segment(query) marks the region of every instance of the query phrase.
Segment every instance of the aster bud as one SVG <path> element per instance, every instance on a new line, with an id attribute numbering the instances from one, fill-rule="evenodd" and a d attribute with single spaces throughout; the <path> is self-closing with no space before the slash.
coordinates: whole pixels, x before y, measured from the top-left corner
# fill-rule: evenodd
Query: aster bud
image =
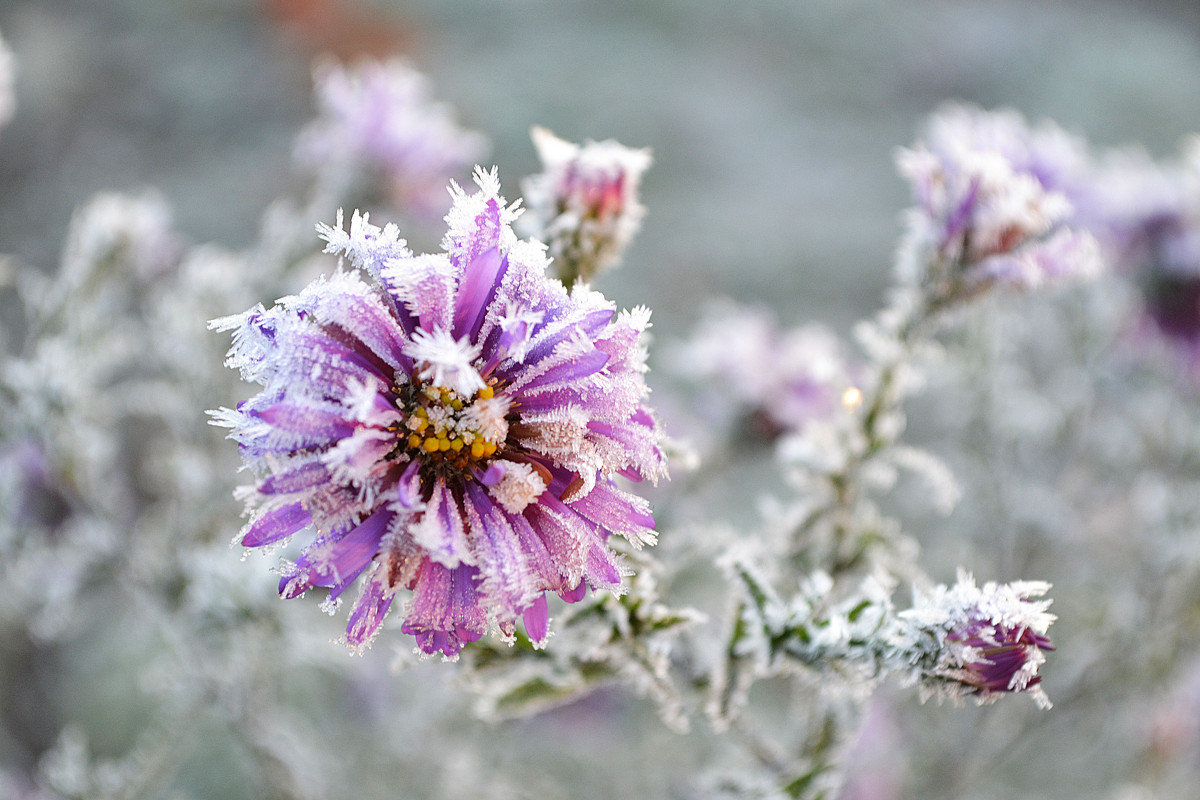
<path id="1" fill-rule="evenodd" d="M 613 140 L 579 145 L 560 139 L 544 128 L 535 127 L 531 134 L 543 165 L 543 171 L 526 179 L 523 185 L 528 212 L 522 222 L 529 233 L 547 244 L 558 275 L 568 286 L 577 281 L 588 283 L 599 273 L 620 263 L 625 250 L 640 227 L 645 210 L 638 197 L 641 175 L 652 163 L 649 149 L 629 149 Z"/>

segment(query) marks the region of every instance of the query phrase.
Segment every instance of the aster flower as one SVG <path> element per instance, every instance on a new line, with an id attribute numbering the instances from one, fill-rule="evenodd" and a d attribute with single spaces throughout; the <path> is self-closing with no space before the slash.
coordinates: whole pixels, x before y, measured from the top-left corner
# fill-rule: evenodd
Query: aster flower
<path id="1" fill-rule="evenodd" d="M 920 283 L 938 304 L 973 295 L 997 283 L 1028 289 L 1050 280 L 1092 274 L 1100 268 L 1099 251 L 1091 234 L 1072 229 L 1074 182 L 1087 157 L 1078 145 L 1059 129 L 1048 126 L 1038 131 L 1030 130 L 1019 116 L 1011 112 L 990 113 L 963 107 L 950 107 L 933 117 L 926 142 L 898 151 L 897 161 L 900 172 L 912 185 L 916 206 L 909 214 L 908 233 L 899 262 L 902 279 Z"/>
<path id="2" fill-rule="evenodd" d="M 488 149 L 484 135 L 460 127 L 450 106 L 434 100 L 430 80 L 401 60 L 365 61 L 350 68 L 333 62 L 321 62 L 314 70 L 315 94 L 320 116 L 301 131 L 296 147 L 297 160 L 318 174 L 341 173 L 381 174 L 395 202 L 421 213 L 433 212 L 444 198 L 443 189 L 449 179 L 463 174 Z"/>
<path id="3" fill-rule="evenodd" d="M 602 271 L 616 266 L 639 229 L 646 210 L 637 197 L 641 175 L 652 163 L 649 149 L 630 149 L 611 139 L 599 143 L 588 140 L 582 146 L 560 139 L 544 128 L 534 127 L 531 134 L 543 165 L 543 171 L 526 179 L 523 185 L 529 212 L 524 222 L 531 235 L 547 243 L 559 277 L 569 286 L 576 281 L 589 282 Z"/>
<path id="4" fill-rule="evenodd" d="M 650 321 L 645 308 L 617 314 L 611 302 L 582 286 L 570 292 L 543 274 L 548 263 L 542 243 L 517 240 L 509 227 L 518 212 L 500 197 L 496 173 L 476 172 L 479 191 L 469 195 L 455 185 L 442 254 L 412 255 L 393 224 L 380 229 L 356 212 L 348 228 L 320 226 L 327 252 L 343 255 L 373 280 L 340 271 L 267 310 L 261 306 L 213 325 L 235 331 L 229 363 L 264 389 L 234 410 L 214 412 L 262 480 L 245 491 L 251 519 L 237 539 L 246 547 L 268 547 L 311 526 L 316 534 L 295 562 L 285 566 L 279 589 L 285 599 L 325 586 L 334 602 L 361 576 L 361 592 L 351 611 L 346 638 L 353 647 L 371 641 L 401 588 L 414 591 L 401 630 L 415 636 L 421 651 L 452 656 L 494 625 L 507 637 L 521 616 L 529 638 L 539 645 L 547 639 L 547 590 L 574 602 L 589 588 L 621 591 L 622 565 L 605 540 L 618 533 L 636 547 L 656 540 L 648 504 L 617 486 L 614 477 L 656 480 L 664 471 L 656 423 L 645 406 L 643 333 Z"/>

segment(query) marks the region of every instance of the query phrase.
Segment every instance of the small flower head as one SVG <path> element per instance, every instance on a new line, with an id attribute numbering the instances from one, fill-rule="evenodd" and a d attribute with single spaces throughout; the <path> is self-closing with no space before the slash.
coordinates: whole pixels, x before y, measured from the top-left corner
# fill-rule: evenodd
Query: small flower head
<path id="1" fill-rule="evenodd" d="M 990 113 L 963 107 L 948 107 L 933 118 L 926 142 L 898 152 L 899 171 L 910 181 L 917 206 L 909 213 L 909 233 L 900 262 L 902 278 L 921 283 L 939 302 L 965 297 L 998 283 L 1027 289 L 1057 278 L 1091 274 L 1099 268 L 1099 253 L 1092 236 L 1069 229 L 1074 208 L 1069 196 L 1085 157 L 1081 147 L 1058 128 L 1031 129 L 1013 112 Z"/>
<path id="2" fill-rule="evenodd" d="M 328 587 L 333 602 L 356 581 L 362 585 L 345 636 L 359 646 L 374 637 L 399 590 L 413 590 L 402 627 L 424 652 L 452 656 L 493 626 L 512 636 L 518 618 L 536 644 L 547 638 L 547 590 L 576 601 L 588 587 L 620 590 L 622 567 L 605 541 L 616 533 L 637 546 L 655 540 L 647 503 L 616 486 L 615 477 L 656 479 L 663 471 L 657 425 L 645 406 L 643 330 L 649 325 L 646 313 L 619 313 L 600 295 L 580 286 L 572 293 L 544 275 L 546 259 L 542 244 L 517 240 L 509 227 L 516 213 L 500 196 L 496 175 L 479 171 L 473 195 L 455 187 L 442 254 L 411 255 L 393 227 L 379 229 L 356 213 L 349 228 L 321 226 L 328 248 L 369 273 L 372 283 L 341 271 L 268 309 L 259 307 L 214 325 L 235 330 L 229 363 L 264 389 L 235 409 L 217 412 L 219 423 L 232 428 L 247 463 L 264 477 L 246 492 L 251 519 L 238 538 L 247 547 L 271 546 L 311 526 L 316 535 L 283 573 L 279 592 L 290 599 L 316 587 Z"/>
<path id="3" fill-rule="evenodd" d="M 938 586 L 931 593 L 917 596 L 912 609 L 899 615 L 906 626 L 906 634 L 933 644 L 933 649 L 921 663 L 922 678 L 926 685 L 950 694 L 967 693 L 976 695 L 982 701 L 988 701 L 1003 693 L 1029 691 L 1040 706 L 1049 707 L 1049 702 L 1039 685 L 1038 669 L 1045 660 L 1044 651 L 1054 650 L 1046 633 L 1055 616 L 1047 612 L 1051 600 L 1033 600 L 1047 593 L 1049 585 L 1042 582 L 987 583 L 980 589 L 969 575 L 962 574 L 954 587 Z"/>
<path id="4" fill-rule="evenodd" d="M 617 265 L 640 226 L 646 210 L 637 197 L 641 175 L 652 163 L 649 149 L 629 149 L 613 140 L 578 145 L 558 138 L 545 128 L 535 127 L 531 134 L 543 165 L 543 172 L 526 179 L 523 185 L 529 213 L 524 222 L 532 235 L 546 242 L 560 278 L 569 285 L 575 281 L 590 282 L 599 272 Z"/>
<path id="5" fill-rule="evenodd" d="M 297 159 L 318 175 L 340 172 L 383 176 L 393 199 L 404 208 L 426 213 L 443 207 L 444 188 L 448 179 L 464 174 L 487 148 L 483 135 L 460 128 L 450 107 L 434 100 L 429 79 L 398 59 L 384 62 L 365 61 L 352 68 L 326 61 L 315 68 L 315 94 L 320 116 L 302 131 L 296 146 Z"/>

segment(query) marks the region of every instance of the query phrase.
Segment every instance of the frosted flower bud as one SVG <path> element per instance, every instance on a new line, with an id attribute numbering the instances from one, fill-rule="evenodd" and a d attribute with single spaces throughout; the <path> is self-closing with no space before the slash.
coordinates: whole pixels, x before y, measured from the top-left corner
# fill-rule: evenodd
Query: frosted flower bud
<path id="1" fill-rule="evenodd" d="M 988 701 L 1005 692 L 1030 692 L 1039 705 L 1049 707 L 1049 702 L 1039 685 L 1038 669 L 1045 660 L 1044 651 L 1054 650 L 1046 633 L 1055 616 L 1047 612 L 1051 600 L 1034 600 L 1046 593 L 1050 586 L 1043 582 L 987 583 L 980 589 L 969 575 L 961 574 L 953 587 L 938 585 L 931 593 L 917 593 L 913 608 L 897 615 L 904 626 L 902 637 L 925 643 L 916 647 L 924 653 L 919 660 L 923 683 L 936 691 L 976 695 L 981 701 Z"/>
<path id="2" fill-rule="evenodd" d="M 244 459 L 261 479 L 246 490 L 250 520 L 237 538 L 245 547 L 270 547 L 299 534 L 307 538 L 298 558 L 284 566 L 278 592 L 287 599 L 324 587 L 332 603 L 357 582 L 360 588 L 346 627 L 346 641 L 355 648 L 373 640 L 399 593 L 411 591 L 400 630 L 413 636 L 420 651 L 451 657 L 493 628 L 511 636 L 519 619 L 538 645 L 548 637 L 546 591 L 576 602 L 589 588 L 620 590 L 624 569 L 608 538 L 623 535 L 636 547 L 654 540 L 654 520 L 645 501 L 615 485 L 615 476 L 655 480 L 664 473 L 658 426 L 646 407 L 644 315 L 619 314 L 599 292 L 568 291 L 545 275 L 545 248 L 516 240 L 510 226 L 516 211 L 500 196 L 497 175 L 479 170 L 472 195 L 454 185 L 443 254 L 412 255 L 393 229 L 375 227 L 356 211 L 346 230 L 320 226 L 329 249 L 368 274 L 336 272 L 269 310 L 258 307 L 211 324 L 235 332 L 228 363 L 264 388 L 237 408 L 215 411 L 216 423 L 230 428 Z"/>
<path id="3" fill-rule="evenodd" d="M 406 209 L 425 214 L 442 212 L 447 180 L 465 174 L 488 147 L 484 136 L 460 127 L 450 106 L 435 100 L 429 79 L 399 59 L 381 62 L 365 61 L 350 67 L 331 62 L 320 62 L 314 70 L 315 95 L 319 116 L 301 131 L 296 144 L 296 159 L 316 175 L 342 172 L 369 175 L 381 174 L 394 201 Z"/>
<path id="4" fill-rule="evenodd" d="M 1019 115 L 954 106 L 941 111 L 930 122 L 926 141 L 897 153 L 898 170 L 911 184 L 916 205 L 909 213 L 909 229 L 900 260 L 901 278 L 922 284 L 938 302 L 965 297 L 998 283 L 1025 289 L 1054 279 L 1094 274 L 1100 267 L 1100 253 L 1092 236 L 1072 229 L 1074 206 L 1067 193 L 1075 191 L 1073 181 L 1086 159 L 1081 147 L 1058 128 L 1029 129 Z"/>
<path id="5" fill-rule="evenodd" d="M 544 128 L 534 127 L 531 134 L 544 169 L 523 182 L 527 209 L 523 224 L 529 233 L 547 244 L 559 277 L 569 286 L 576 281 L 589 282 L 602 271 L 616 266 L 639 229 L 646 210 L 637 197 L 641 176 L 651 163 L 650 150 L 628 148 L 612 140 L 597 143 L 589 140 L 581 146 L 561 139 Z"/>

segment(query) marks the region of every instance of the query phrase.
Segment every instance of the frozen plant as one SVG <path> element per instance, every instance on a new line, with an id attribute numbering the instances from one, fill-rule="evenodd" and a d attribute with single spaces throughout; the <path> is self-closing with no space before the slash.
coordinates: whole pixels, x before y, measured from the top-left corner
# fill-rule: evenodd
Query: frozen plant
<path id="1" fill-rule="evenodd" d="M 791 661 L 820 669 L 856 667 L 872 678 L 891 674 L 917 682 L 924 694 L 955 699 L 973 695 L 980 703 L 991 702 L 1006 692 L 1028 692 L 1043 709 L 1051 706 L 1040 686 L 1038 670 L 1052 646 L 1046 634 L 1055 617 L 1047 612 L 1049 600 L 1035 600 L 1050 589 L 1045 582 L 988 583 L 979 588 L 971 576 L 961 572 L 954 587 L 940 584 L 925 592 L 916 591 L 912 608 L 896 613 L 890 599 L 891 588 L 886 580 L 871 577 L 847 597 L 836 601 L 831 593 L 835 585 L 829 576 L 819 572 L 805 580 L 798 594 L 786 603 L 748 565 L 733 565 L 747 599 L 743 614 L 743 634 L 736 646 L 764 660 L 764 669 L 778 670 Z"/>
<path id="2" fill-rule="evenodd" d="M 542 172 L 526 178 L 522 185 L 528 211 L 522 221 L 529 234 L 547 244 L 556 275 L 569 287 L 576 282 L 590 283 L 598 274 L 619 264 L 626 249 L 640 228 L 645 209 L 638 198 L 641 174 L 651 165 L 649 149 L 631 149 L 611 139 L 601 142 L 588 141 L 580 145 L 559 138 L 545 128 L 533 127 L 531 134 L 542 163 Z"/>
<path id="3" fill-rule="evenodd" d="M 425 652 L 453 656 L 493 626 L 510 638 L 520 617 L 530 640 L 541 644 L 548 634 L 547 590 L 575 602 L 590 588 L 621 591 L 621 564 L 605 541 L 615 533 L 636 547 L 656 541 L 648 504 L 615 485 L 615 476 L 656 480 L 664 471 L 656 423 L 645 406 L 643 333 L 650 321 L 645 308 L 619 314 L 604 297 L 580 285 L 571 293 L 545 275 L 546 253 L 538 241 L 518 241 L 509 227 L 517 212 L 502 199 L 496 174 L 478 170 L 473 195 L 455 186 L 442 254 L 413 256 L 393 225 L 380 229 L 356 212 L 348 228 L 321 226 L 328 252 L 343 255 L 369 275 L 372 284 L 341 270 L 269 310 L 259 306 L 213 325 L 235 333 L 228 363 L 264 389 L 244 404 L 215 413 L 256 473 L 266 476 L 244 493 L 252 516 L 239 538 L 246 547 L 269 547 L 311 526 L 317 534 L 296 561 L 285 566 L 279 592 L 289 598 L 326 586 L 332 603 L 365 572 L 362 591 L 350 615 L 346 639 L 354 647 L 374 638 L 399 589 L 414 590 L 403 627 Z"/>

